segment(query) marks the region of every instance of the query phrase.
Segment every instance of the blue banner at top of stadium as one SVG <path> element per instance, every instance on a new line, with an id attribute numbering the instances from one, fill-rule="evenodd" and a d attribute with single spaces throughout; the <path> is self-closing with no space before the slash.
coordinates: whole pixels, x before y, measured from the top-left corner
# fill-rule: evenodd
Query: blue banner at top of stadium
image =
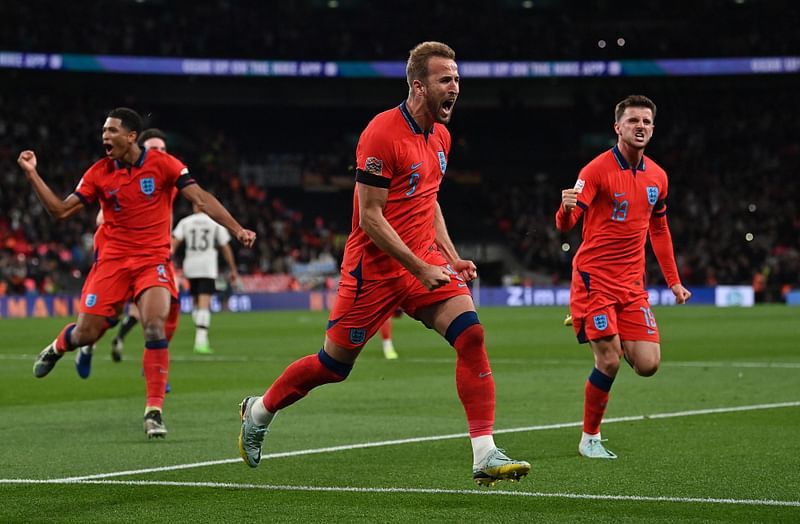
<path id="1" fill-rule="evenodd" d="M 279 77 L 380 78 L 405 78 L 405 62 L 394 61 L 308 61 L 165 57 L 36 53 L 0 51 L 0 69 L 32 69 L 77 72 L 101 72 L 127 74 Z M 460 75 L 465 78 L 527 78 L 657 76 L 691 76 L 793 74 L 800 73 L 800 56 L 777 57 L 703 58 L 602 61 L 459 61 Z"/>

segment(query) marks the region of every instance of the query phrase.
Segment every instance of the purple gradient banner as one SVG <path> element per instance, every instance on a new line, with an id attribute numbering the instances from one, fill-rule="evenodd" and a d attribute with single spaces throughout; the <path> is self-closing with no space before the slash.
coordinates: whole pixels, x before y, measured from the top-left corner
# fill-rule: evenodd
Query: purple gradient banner
<path id="1" fill-rule="evenodd" d="M 75 72 L 102 72 L 124 74 L 285 77 L 395 78 L 405 78 L 405 62 L 379 62 L 265 60 L 97 55 L 33 53 L 0 51 L 0 69 L 33 69 Z M 525 78 L 655 76 L 689 76 L 795 74 L 800 73 L 800 56 L 762 57 L 597 61 L 459 61 L 460 73 L 465 78 Z"/>

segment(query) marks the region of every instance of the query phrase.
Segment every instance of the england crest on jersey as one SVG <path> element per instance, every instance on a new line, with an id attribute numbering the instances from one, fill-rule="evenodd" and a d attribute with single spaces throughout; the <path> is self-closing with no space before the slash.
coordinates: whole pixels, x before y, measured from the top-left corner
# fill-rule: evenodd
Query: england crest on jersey
<path id="1" fill-rule="evenodd" d="M 659 191 L 658 187 L 654 186 L 647 186 L 647 191 L 648 201 L 650 205 L 655 205 L 658 199 Z"/>
<path id="2" fill-rule="evenodd" d="M 95 306 L 97 302 L 97 298 L 96 294 L 88 294 L 85 299 L 85 304 L 87 307 L 91 307 Z"/>
<path id="3" fill-rule="evenodd" d="M 349 333 L 350 343 L 357 345 L 362 345 L 366 340 L 366 330 L 359 328 L 351 328 Z"/>
<path id="4" fill-rule="evenodd" d="M 593 317 L 594 322 L 596 329 L 601 330 L 605 330 L 608 326 L 608 317 L 604 314 L 600 314 L 602 315 L 597 315 Z"/>
<path id="5" fill-rule="evenodd" d="M 153 177 L 149 177 L 145 178 L 140 178 L 140 188 L 142 192 L 146 195 L 150 195 L 154 192 L 155 188 L 155 181 Z"/>
<path id="6" fill-rule="evenodd" d="M 441 172 L 444 175 L 446 171 L 447 163 L 446 157 L 444 152 L 439 150 L 438 155 L 438 156 Z"/>

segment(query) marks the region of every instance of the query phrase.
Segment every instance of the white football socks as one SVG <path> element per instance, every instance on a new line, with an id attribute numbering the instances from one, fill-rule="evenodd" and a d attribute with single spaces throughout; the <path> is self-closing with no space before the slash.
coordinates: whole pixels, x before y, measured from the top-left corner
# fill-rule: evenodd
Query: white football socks
<path id="1" fill-rule="evenodd" d="M 599 432 L 596 434 L 589 434 L 585 432 L 582 432 L 581 443 L 584 443 L 590 439 L 594 439 L 601 440 L 601 433 Z"/>
<path id="2" fill-rule="evenodd" d="M 476 468 L 482 459 L 484 459 L 489 452 L 496 448 L 496 446 L 492 435 L 486 435 L 482 436 L 471 438 L 471 442 L 473 450 L 473 467 Z"/>
<path id="3" fill-rule="evenodd" d="M 210 321 L 211 317 L 210 310 L 206 309 L 199 309 L 193 313 L 193 317 L 196 327 L 195 346 L 203 346 L 208 344 L 208 329 L 210 325 Z"/>
<path id="4" fill-rule="evenodd" d="M 263 398 L 259 398 L 251 405 L 251 416 L 254 422 L 258 425 L 269 426 L 275 414 L 268 411 L 264 405 Z"/>

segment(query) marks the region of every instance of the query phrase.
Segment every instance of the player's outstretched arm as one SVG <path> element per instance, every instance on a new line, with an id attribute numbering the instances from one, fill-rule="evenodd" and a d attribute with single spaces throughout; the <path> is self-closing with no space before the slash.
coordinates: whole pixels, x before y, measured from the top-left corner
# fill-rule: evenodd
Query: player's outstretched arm
<path id="1" fill-rule="evenodd" d="M 429 264 L 417 257 L 407 246 L 385 218 L 383 212 L 388 196 L 388 189 L 376 187 L 357 182 L 359 214 L 359 225 L 375 244 L 382 250 L 397 260 L 429 290 L 434 290 L 450 282 L 450 275 L 445 268 Z"/>
<path id="2" fill-rule="evenodd" d="M 449 235 L 446 225 L 439 203 L 437 202 L 435 208 L 434 223 L 436 234 L 436 243 L 440 251 L 456 273 L 465 281 L 470 281 L 477 278 L 477 270 L 476 266 L 472 260 L 461 259 Z"/>
<path id="3" fill-rule="evenodd" d="M 18 158 L 18 163 L 21 168 L 30 182 L 38 198 L 50 215 L 58 220 L 63 220 L 72 216 L 81 210 L 84 206 L 80 199 L 71 193 L 66 199 L 62 200 L 57 196 L 40 176 L 37 170 L 37 160 L 34 152 L 30 150 L 26 150 L 21 152 Z"/>
<path id="4" fill-rule="evenodd" d="M 183 196 L 195 204 L 201 212 L 205 213 L 215 221 L 228 229 L 235 238 L 241 243 L 247 247 L 251 247 L 255 241 L 256 233 L 250 230 L 243 228 L 239 223 L 219 201 L 215 196 L 203 189 L 197 184 L 191 184 L 180 190 Z"/>

